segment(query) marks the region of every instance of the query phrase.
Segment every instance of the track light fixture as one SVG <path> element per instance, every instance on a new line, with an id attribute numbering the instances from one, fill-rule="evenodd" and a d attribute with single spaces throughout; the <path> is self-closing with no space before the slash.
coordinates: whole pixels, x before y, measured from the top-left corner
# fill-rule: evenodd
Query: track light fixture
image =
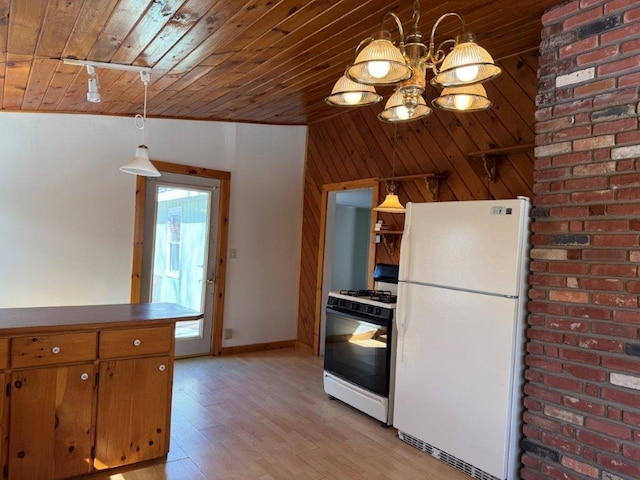
<path id="1" fill-rule="evenodd" d="M 95 68 L 113 69 L 123 71 L 132 71 L 139 72 L 141 80 L 144 86 L 144 92 L 143 115 L 138 114 L 133 118 L 137 129 L 142 130 L 142 142 L 136 149 L 134 158 L 126 164 L 120 167 L 120 171 L 141 176 L 159 177 L 160 173 L 152 163 L 149 156 L 149 150 L 145 143 L 145 131 L 147 104 L 147 92 L 150 79 L 150 68 L 131 65 L 125 65 L 102 62 L 96 62 L 71 58 L 63 58 L 64 64 L 86 66 L 89 76 L 87 100 L 95 103 L 101 101 L 99 90 L 99 85 Z"/>
<path id="2" fill-rule="evenodd" d="M 98 78 L 95 69 L 95 67 L 91 65 L 86 65 L 87 71 L 89 75 L 88 84 L 87 101 L 94 103 L 98 103 L 102 100 L 99 92 L 99 87 Z"/>
<path id="3" fill-rule="evenodd" d="M 484 110 L 492 105 L 486 96 L 486 92 L 481 84 L 498 76 L 502 71 L 494 62 L 490 54 L 476 43 L 474 34 L 465 31 L 466 26 L 462 17 L 456 13 L 446 13 L 438 18 L 432 28 L 428 44 L 424 40 L 418 28 L 420 17 L 419 0 L 414 0 L 412 32 L 405 38 L 402 24 L 397 15 L 390 11 L 383 15 L 379 31 L 361 42 L 356 49 L 356 57 L 354 63 L 348 66 L 343 77 L 336 83 L 330 96 L 324 100 L 332 106 L 359 106 L 375 103 L 382 98 L 375 91 L 375 86 L 394 85 L 396 90 L 379 116 L 380 120 L 393 123 L 410 121 L 426 117 L 433 112 L 422 96 L 426 86 L 427 70 L 433 73 L 431 85 L 445 90 L 431 102 L 433 106 L 447 110 L 460 112 Z M 435 46 L 436 30 L 443 20 L 450 17 L 456 17 L 462 24 L 462 32 L 455 39 L 448 39 Z M 388 18 L 394 21 L 398 31 L 398 46 L 394 45 L 390 32 L 383 26 Z M 443 48 L 448 45 L 454 45 L 447 54 Z"/>

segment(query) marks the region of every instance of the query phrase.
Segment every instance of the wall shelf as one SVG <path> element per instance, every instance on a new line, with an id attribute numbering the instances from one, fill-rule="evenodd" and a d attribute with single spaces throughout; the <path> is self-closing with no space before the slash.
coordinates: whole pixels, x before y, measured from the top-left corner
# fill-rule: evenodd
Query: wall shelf
<path id="1" fill-rule="evenodd" d="M 439 182 L 448 178 L 448 174 L 442 174 L 428 173 L 426 174 L 418 174 L 399 176 L 387 177 L 377 179 L 381 182 L 391 182 L 389 181 L 398 182 L 424 179 L 426 183 L 427 189 L 431 197 L 431 201 L 438 201 Z"/>
<path id="2" fill-rule="evenodd" d="M 478 158 L 478 159 L 482 160 L 484 169 L 488 179 L 491 183 L 495 183 L 497 174 L 496 172 L 497 162 L 499 158 L 506 156 L 512 153 L 518 153 L 533 150 L 536 144 L 523 144 L 521 145 L 517 145 L 506 147 L 496 148 L 468 153 L 467 156 L 469 160 Z"/>

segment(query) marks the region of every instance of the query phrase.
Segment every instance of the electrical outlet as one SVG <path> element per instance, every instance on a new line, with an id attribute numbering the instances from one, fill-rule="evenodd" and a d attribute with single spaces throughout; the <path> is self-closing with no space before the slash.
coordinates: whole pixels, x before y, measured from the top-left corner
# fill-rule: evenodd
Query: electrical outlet
<path id="1" fill-rule="evenodd" d="M 494 206 L 492 207 L 491 208 L 491 215 L 504 215 L 505 213 L 505 207 L 499 206 Z"/>
<path id="2" fill-rule="evenodd" d="M 224 339 L 231 339 L 232 337 L 232 330 L 231 328 L 227 328 L 225 329 L 224 330 Z"/>

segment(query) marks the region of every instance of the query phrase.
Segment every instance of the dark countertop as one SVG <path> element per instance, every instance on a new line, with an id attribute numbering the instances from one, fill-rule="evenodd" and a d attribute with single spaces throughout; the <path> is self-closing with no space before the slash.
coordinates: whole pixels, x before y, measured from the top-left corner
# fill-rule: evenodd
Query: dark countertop
<path id="1" fill-rule="evenodd" d="M 6 308 L 0 309 L 0 335 L 32 330 L 45 331 L 67 330 L 71 327 L 80 327 L 84 329 L 96 329 L 119 326 L 133 326 L 137 323 L 145 324 L 179 320 L 194 320 L 200 318 L 201 314 L 177 304 L 169 303 L 142 303 L 140 304 L 120 304 L 42 307 Z"/>

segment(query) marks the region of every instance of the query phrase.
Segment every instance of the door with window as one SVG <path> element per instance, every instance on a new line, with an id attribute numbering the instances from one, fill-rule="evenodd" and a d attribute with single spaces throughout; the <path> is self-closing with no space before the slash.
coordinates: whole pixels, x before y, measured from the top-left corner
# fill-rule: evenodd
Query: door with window
<path id="1" fill-rule="evenodd" d="M 214 285 L 216 261 L 216 246 L 220 183 L 218 179 L 194 177 L 187 175 L 164 173 L 159 178 L 146 178 L 145 216 L 143 262 L 141 285 L 141 301 L 154 303 L 167 302 L 176 303 L 199 312 L 202 316 L 197 320 L 176 322 L 176 356 L 187 356 L 211 353 L 214 299 Z"/>

